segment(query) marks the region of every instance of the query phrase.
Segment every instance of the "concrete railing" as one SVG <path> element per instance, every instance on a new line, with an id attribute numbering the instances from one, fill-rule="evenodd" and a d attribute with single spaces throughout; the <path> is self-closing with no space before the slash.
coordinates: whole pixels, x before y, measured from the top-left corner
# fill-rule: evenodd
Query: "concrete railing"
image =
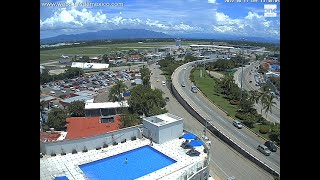
<path id="1" fill-rule="evenodd" d="M 70 140 L 66 140 L 50 142 L 46 142 L 40 141 L 40 152 L 45 154 L 50 155 L 53 153 L 56 154 L 60 154 L 63 152 L 67 153 L 71 153 L 74 149 L 78 152 L 82 151 L 85 149 L 90 150 L 95 149 L 98 147 L 103 147 L 104 144 L 111 145 L 115 142 L 120 143 L 125 140 L 131 140 L 131 138 L 135 136 L 137 138 L 142 138 L 142 134 L 139 128 L 142 128 L 142 125 L 138 125 L 136 126 L 122 129 L 114 131 L 108 132 L 107 133 L 89 137 Z"/>
<path id="2" fill-rule="evenodd" d="M 171 83 L 171 87 L 170 89 L 172 93 L 174 96 L 183 107 L 195 118 L 202 124 L 205 126 L 207 125 L 207 129 L 209 130 L 218 137 L 222 140 L 241 154 L 265 170 L 273 175 L 278 176 L 281 174 L 275 170 L 268 165 L 263 162 L 249 152 L 244 149 L 226 135 L 216 127 L 209 121 L 208 121 L 197 111 L 188 103 L 176 89 L 174 83 Z M 182 67 L 180 65 L 173 73 L 171 77 L 172 81 L 177 69 L 181 68 Z M 190 62 L 189 61 L 188 65 L 194 62 Z M 185 64 L 182 66 L 187 65 Z"/>

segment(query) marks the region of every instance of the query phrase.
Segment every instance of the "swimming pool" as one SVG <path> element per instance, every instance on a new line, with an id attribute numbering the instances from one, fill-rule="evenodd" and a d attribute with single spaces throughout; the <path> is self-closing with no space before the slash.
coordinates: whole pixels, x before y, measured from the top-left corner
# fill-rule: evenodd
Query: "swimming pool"
<path id="1" fill-rule="evenodd" d="M 176 161 L 149 146 L 145 146 L 129 151 L 113 156 L 105 158 L 100 160 L 85 164 L 79 166 L 80 168 L 90 180 L 105 180 L 109 179 L 120 180 L 128 180 L 135 179 L 158 170 L 165 167 L 170 165 L 176 162 Z M 126 161 L 126 157 L 127 159 L 127 164 Z"/>

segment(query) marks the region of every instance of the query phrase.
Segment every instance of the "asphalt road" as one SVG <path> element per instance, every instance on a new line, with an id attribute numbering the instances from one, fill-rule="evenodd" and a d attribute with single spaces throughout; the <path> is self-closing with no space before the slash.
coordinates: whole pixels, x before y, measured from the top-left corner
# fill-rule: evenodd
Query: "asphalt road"
<path id="1" fill-rule="evenodd" d="M 255 69 L 256 71 L 255 67 L 258 66 L 259 62 L 257 61 L 256 61 L 247 66 L 246 65 L 243 69 L 243 82 L 242 84 L 244 89 L 248 91 L 253 90 L 259 90 L 260 86 L 256 86 L 255 84 L 254 75 L 256 74 Z M 266 118 L 268 121 L 280 123 L 280 102 L 279 100 L 275 98 L 274 101 L 276 104 L 273 108 L 272 106 L 272 110 L 271 114 L 269 111 L 267 114 L 267 118 Z M 240 67 L 234 75 L 235 82 L 240 88 L 241 86 L 241 69 Z M 260 102 L 254 105 L 257 110 L 258 113 L 261 114 L 261 110 L 262 106 Z M 266 117 L 266 115 L 264 111 L 262 111 L 263 118 L 264 117 Z M 251 81 L 252 81 L 252 83 L 248 82 Z M 251 71 L 251 75 L 250 73 Z"/>
<path id="2" fill-rule="evenodd" d="M 274 179 L 271 175 L 247 159 L 237 152 L 211 133 L 207 133 L 207 137 L 211 140 L 210 161 L 210 174 L 213 175 L 216 180 L 222 179 L 226 179 L 229 177 L 235 177 L 235 179 L 243 180 L 254 179 L 262 179 L 260 180 Z M 199 122 L 183 108 L 180 104 L 172 95 L 169 90 L 167 86 L 163 86 L 161 82 L 166 80 L 163 75 L 159 75 L 163 72 L 157 66 L 154 70 L 154 65 L 148 67 L 152 73 L 150 80 L 152 88 L 156 88 L 161 89 L 164 93 L 163 97 L 169 97 L 170 100 L 167 103 L 166 107 L 170 113 L 184 118 L 184 129 L 194 133 L 200 137 L 203 133 L 204 126 Z"/>
<path id="3" fill-rule="evenodd" d="M 190 91 L 192 83 L 189 79 L 190 72 L 192 68 L 187 65 L 183 65 L 177 69 L 174 75 L 172 82 L 177 85 L 176 88 L 178 92 L 180 92 L 187 102 L 203 116 L 211 122 L 215 126 L 224 133 L 231 139 L 238 144 L 244 149 L 271 167 L 275 170 L 280 173 L 280 149 L 275 153 L 271 153 L 271 156 L 266 156 L 257 150 L 257 146 L 264 143 L 264 140 L 259 137 L 247 129 L 246 128 L 238 129 L 231 124 L 233 120 L 229 117 L 222 111 L 215 106 L 205 97 L 200 93 L 193 93 Z M 185 82 L 186 87 L 181 87 L 181 82 Z M 186 70 L 182 69 L 186 67 L 188 68 Z"/>

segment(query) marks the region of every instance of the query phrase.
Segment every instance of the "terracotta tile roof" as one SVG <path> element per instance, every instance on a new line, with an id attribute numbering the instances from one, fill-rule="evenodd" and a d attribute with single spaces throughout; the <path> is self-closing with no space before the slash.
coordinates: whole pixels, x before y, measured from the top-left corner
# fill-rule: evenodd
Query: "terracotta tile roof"
<path id="1" fill-rule="evenodd" d="M 48 142 L 56 141 L 60 136 L 62 134 L 58 133 L 54 132 L 55 133 L 47 132 L 40 132 L 40 140 Z"/>
<path id="2" fill-rule="evenodd" d="M 120 121 L 120 116 L 114 116 L 115 119 L 113 123 L 100 123 L 100 117 L 71 117 L 66 119 L 67 123 L 68 121 L 67 127 L 67 131 L 68 133 L 65 139 L 75 139 L 93 136 L 105 133 L 110 131 L 117 130 L 119 129 Z"/>

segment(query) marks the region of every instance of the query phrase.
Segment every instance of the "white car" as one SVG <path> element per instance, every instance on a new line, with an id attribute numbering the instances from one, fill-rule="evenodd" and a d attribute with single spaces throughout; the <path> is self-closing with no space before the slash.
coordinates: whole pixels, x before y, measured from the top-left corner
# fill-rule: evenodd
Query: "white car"
<path id="1" fill-rule="evenodd" d="M 235 120 L 234 122 L 233 120 L 233 125 L 239 129 L 241 129 L 243 127 L 242 123 L 237 120 Z"/>
<path id="2" fill-rule="evenodd" d="M 183 68 L 185 70 L 188 68 L 185 68 L 187 67 Z"/>
<path id="3" fill-rule="evenodd" d="M 66 93 L 66 91 L 65 90 L 61 90 L 62 93 Z"/>

